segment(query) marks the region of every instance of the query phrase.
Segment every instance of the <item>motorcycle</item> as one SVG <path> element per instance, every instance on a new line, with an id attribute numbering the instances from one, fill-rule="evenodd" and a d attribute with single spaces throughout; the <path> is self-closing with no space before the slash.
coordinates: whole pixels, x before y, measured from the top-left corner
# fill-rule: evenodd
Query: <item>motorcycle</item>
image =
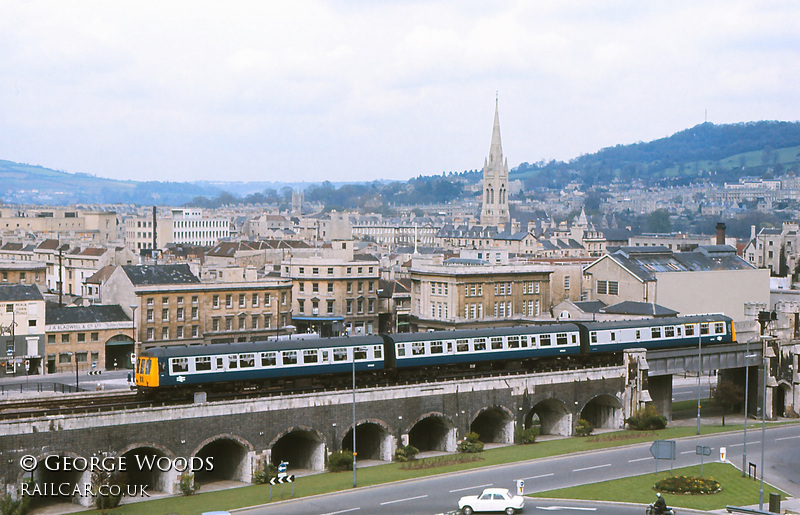
<path id="1" fill-rule="evenodd" d="M 654 503 L 650 503 L 646 511 L 646 515 L 656 515 L 656 510 L 654 506 Z M 675 511 L 671 508 L 668 507 L 665 511 L 662 512 L 662 515 L 675 515 Z"/>

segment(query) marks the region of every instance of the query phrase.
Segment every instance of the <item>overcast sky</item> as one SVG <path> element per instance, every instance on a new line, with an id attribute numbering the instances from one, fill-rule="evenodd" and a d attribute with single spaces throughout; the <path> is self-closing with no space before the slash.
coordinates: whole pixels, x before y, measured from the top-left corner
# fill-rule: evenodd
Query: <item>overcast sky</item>
<path id="1" fill-rule="evenodd" d="M 154 180 L 328 181 L 394 179 L 481 168 L 489 149 L 495 101 L 498 90 L 503 149 L 511 168 L 524 161 L 567 160 L 608 146 L 658 139 L 702 122 L 727 123 L 762 119 L 800 121 L 800 1 L 594 1 L 303 1 L 80 1 L 0 0 L 0 158 L 117 179 Z"/>

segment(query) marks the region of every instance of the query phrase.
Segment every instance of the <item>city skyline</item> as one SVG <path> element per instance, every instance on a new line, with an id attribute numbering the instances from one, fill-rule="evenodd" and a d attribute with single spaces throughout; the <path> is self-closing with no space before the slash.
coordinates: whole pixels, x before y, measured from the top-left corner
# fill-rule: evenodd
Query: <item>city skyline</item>
<path id="1" fill-rule="evenodd" d="M 504 152 L 512 168 L 524 161 L 566 160 L 610 146 L 658 139 L 702 122 L 729 123 L 767 119 L 800 120 L 792 79 L 800 67 L 796 30 L 800 9 L 792 3 L 717 2 L 644 5 L 625 1 L 599 5 L 589 2 L 544 2 L 496 5 L 438 2 L 306 2 L 286 4 L 247 2 L 223 5 L 213 3 L 51 2 L 37 0 L 0 5 L 3 35 L 0 108 L 6 127 L 0 142 L 0 158 L 117 179 L 190 181 L 224 179 L 246 181 L 366 181 L 480 169 L 487 154 L 497 91 L 502 120 Z"/>

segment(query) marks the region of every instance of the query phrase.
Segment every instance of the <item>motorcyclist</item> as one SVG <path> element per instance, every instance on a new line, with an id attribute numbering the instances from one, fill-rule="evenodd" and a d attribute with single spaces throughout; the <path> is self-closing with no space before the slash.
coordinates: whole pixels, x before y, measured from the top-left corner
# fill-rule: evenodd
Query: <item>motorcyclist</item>
<path id="1" fill-rule="evenodd" d="M 653 506 L 655 511 L 655 515 L 661 515 L 667 512 L 667 506 L 665 501 L 661 494 L 657 492 L 657 499 Z"/>

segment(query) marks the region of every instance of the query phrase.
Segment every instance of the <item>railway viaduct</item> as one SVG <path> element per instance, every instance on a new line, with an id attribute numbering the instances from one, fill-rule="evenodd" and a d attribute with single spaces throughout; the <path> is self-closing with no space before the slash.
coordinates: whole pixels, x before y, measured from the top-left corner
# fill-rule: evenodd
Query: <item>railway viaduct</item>
<path id="1" fill-rule="evenodd" d="M 624 352 L 622 364 L 588 369 L 542 372 L 374 388 L 344 389 L 333 391 L 105 412 L 49 416 L 8 422 L 0 426 L 0 492 L 16 490 L 24 479 L 32 477 L 38 483 L 88 484 L 92 481 L 90 471 L 51 471 L 41 466 L 31 473 L 21 469 L 20 459 L 28 454 L 41 461 L 47 456 L 88 458 L 104 454 L 125 458 L 128 485 L 147 485 L 149 492 L 177 493 L 180 474 L 173 466 L 163 470 L 137 466 L 144 459 L 213 458 L 213 470 L 199 470 L 194 478 L 201 483 L 223 479 L 247 482 L 267 462 L 289 461 L 289 473 L 323 470 L 329 453 L 341 449 L 352 450 L 352 432 L 355 425 L 358 459 L 390 461 L 397 446 L 410 444 L 422 451 L 455 451 L 459 440 L 469 432 L 477 432 L 485 443 L 513 443 L 516 429 L 539 422 L 543 434 L 571 435 L 578 419 L 587 419 L 595 428 L 623 428 L 625 418 L 652 398 L 662 409 L 671 407 L 671 373 L 691 371 L 693 349 L 654 353 L 638 349 Z M 741 346 L 731 345 L 705 351 L 703 369 L 739 368 L 746 361 Z M 85 496 L 75 501 L 89 502 Z"/>

